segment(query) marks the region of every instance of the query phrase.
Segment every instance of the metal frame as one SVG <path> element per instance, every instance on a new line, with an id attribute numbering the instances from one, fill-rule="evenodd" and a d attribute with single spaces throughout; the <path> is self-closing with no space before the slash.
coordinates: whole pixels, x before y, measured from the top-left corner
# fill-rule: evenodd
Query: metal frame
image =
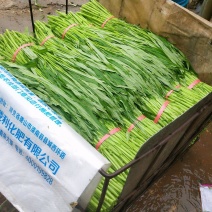
<path id="1" fill-rule="evenodd" d="M 100 212 L 104 201 L 107 189 L 111 179 L 112 179 L 120 174 L 130 168 L 131 169 L 122 192 L 119 198 L 117 203 L 113 209 L 113 211 L 125 211 L 127 208 L 137 196 L 143 193 L 152 185 L 154 181 L 158 179 L 165 170 L 181 155 L 190 147 L 190 143 L 202 130 L 211 120 L 212 116 L 212 93 L 206 97 L 199 102 L 180 117 L 164 128 L 158 133 L 151 138 L 142 146 L 134 160 L 124 166 L 112 174 L 108 174 L 103 170 L 98 171 L 105 179 L 98 207 L 96 211 Z M 140 173 L 143 171 L 143 174 Z"/>
<path id="2" fill-rule="evenodd" d="M 32 8 L 32 4 L 31 0 L 29 0 L 29 4 L 30 12 L 31 21 L 32 25 L 33 33 L 35 33 L 35 29 L 34 20 Z"/>

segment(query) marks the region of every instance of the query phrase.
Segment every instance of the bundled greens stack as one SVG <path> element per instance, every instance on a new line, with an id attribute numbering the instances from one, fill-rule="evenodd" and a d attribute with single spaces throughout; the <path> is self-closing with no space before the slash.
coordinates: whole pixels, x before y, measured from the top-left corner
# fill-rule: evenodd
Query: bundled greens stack
<path id="1" fill-rule="evenodd" d="M 95 0 L 91 0 L 88 4 L 83 6 L 80 13 L 75 14 L 71 13 L 67 15 L 61 13 L 57 16 L 49 16 L 49 23 L 36 22 L 36 39 L 28 35 L 6 30 L 5 35 L 0 35 L 0 48 L 4 50 L 0 54 L 5 61 L 0 61 L 0 65 L 2 65 L 62 116 L 71 126 L 108 159 L 110 160 L 112 165 L 108 172 L 112 173 L 132 160 L 145 142 L 162 128 L 174 120 L 212 91 L 211 87 L 201 82 L 194 83 L 198 78 L 184 55 L 166 40 L 148 31 L 115 18 Z M 115 204 L 124 186 L 129 169 L 111 180 L 102 210 L 107 211 Z M 90 202 L 88 211 L 96 211 L 103 185 L 103 180 L 96 190 Z M 29 46 L 21 49 L 18 54 L 14 54 L 20 46 L 29 43 Z M 164 111 L 159 112 L 164 105 L 167 104 Z M 19 65 L 7 61 L 11 60 Z"/>
<path id="2" fill-rule="evenodd" d="M 160 51 L 161 46 L 151 44 L 145 48 L 154 50 L 150 55 L 150 50 L 146 53 L 143 48 L 136 48 L 138 42 L 132 41 L 130 46 L 126 44 L 126 39 L 128 43 L 129 36 L 117 36 L 117 34 L 96 28 L 90 26 L 87 21 L 80 16 L 71 13 L 67 16 L 61 13 L 60 13 L 58 17 L 52 16 L 49 17 L 49 23 L 54 33 L 59 37 L 66 32 L 65 39 L 66 40 L 82 49 L 86 49 L 88 47 L 92 48 L 100 54 L 105 56 L 102 60 L 102 62 L 108 61 L 112 64 L 117 64 L 117 61 L 124 68 L 121 73 L 123 73 L 130 68 L 130 74 L 134 73 L 133 78 L 129 84 L 135 83 L 134 84 L 136 91 L 132 96 L 136 96 L 137 107 L 149 118 L 153 120 L 164 103 L 164 99 L 163 98 L 170 89 L 176 90 L 175 85 L 182 84 L 186 81 L 185 76 L 186 71 L 189 71 L 191 76 L 196 77 L 193 71 L 188 69 L 190 67 L 185 60 L 182 61 L 180 67 L 164 54 L 162 56 L 158 54 L 157 55 L 155 50 Z M 185 96 L 180 99 L 182 95 L 181 94 L 176 98 L 172 97 L 172 101 L 158 122 L 163 126 L 165 126 L 183 113 L 205 95 L 194 98 L 186 93 Z M 112 60 L 110 56 L 112 54 L 116 61 Z M 185 98 L 189 98 L 188 101 L 181 101 Z M 148 96 L 143 96 L 145 91 Z M 174 49 L 170 43 L 170 49 Z M 162 51 L 166 52 L 167 48 Z M 129 72 L 126 72 L 126 77 L 127 75 Z M 161 40 L 158 37 L 157 40 Z M 180 51 L 178 54 L 181 55 Z"/>
<path id="3" fill-rule="evenodd" d="M 66 95 L 65 99 L 69 102 L 59 102 L 58 105 L 64 105 L 64 112 L 76 115 L 70 117 L 70 122 L 74 125 L 76 130 L 80 125 L 80 131 L 87 139 L 91 138 L 91 139 L 95 138 L 95 135 L 91 135 L 91 133 L 97 134 L 96 133 L 100 132 L 100 135 L 109 131 L 99 121 L 96 115 L 101 114 L 102 119 L 104 119 L 104 114 L 106 119 L 110 120 L 110 117 L 120 119 L 121 122 L 119 109 L 118 109 L 113 101 L 113 98 L 109 98 L 110 91 L 105 90 L 110 88 L 104 87 L 104 82 L 88 74 L 83 73 L 71 66 L 71 61 L 66 59 L 62 60 L 49 52 L 47 49 L 34 44 L 33 46 L 25 48 L 17 55 L 16 62 L 20 64 L 33 67 L 33 71 L 38 75 L 52 82 L 64 92 L 60 95 Z M 7 31 L 1 38 L 1 44 L 2 49 L 5 49 L 5 56 L 9 61 L 18 47 L 25 43 L 35 42 L 32 37 L 20 33 Z M 113 108 L 114 108 L 109 115 L 109 109 Z M 88 104 L 90 107 L 85 109 Z M 104 109 L 108 106 L 107 111 Z M 103 132 L 101 132 L 101 128 L 103 128 Z M 58 101 L 62 101 L 59 98 Z M 116 113 L 113 113 L 115 109 Z"/>
<path id="4" fill-rule="evenodd" d="M 79 122 L 77 127 L 73 122 L 73 118 L 77 119 L 78 114 L 67 109 L 74 99 L 68 85 L 72 85 L 75 76 L 73 74 L 70 82 L 66 81 L 69 79 L 67 73 L 69 69 L 63 69 L 67 71 L 66 73 L 58 65 L 54 65 L 59 55 L 51 55 L 47 49 L 41 48 L 39 46 L 33 45 L 32 47 L 24 49 L 24 50 L 21 54 L 17 56 L 16 61 L 17 62 L 31 68 L 31 71 L 25 71 L 28 69 L 21 69 L 19 66 L 19 71 L 12 71 L 10 67 L 17 69 L 17 66 L 11 65 L 11 63 L 4 63 L 2 64 L 23 82 L 33 91 L 44 100 L 52 107 L 57 110 L 59 114 L 63 116 L 78 132 L 82 134 L 82 128 L 85 126 Z M 140 142 L 136 141 L 136 147 L 133 142 L 125 142 L 125 132 L 122 131 L 112 137 L 99 148 L 99 151 L 108 158 L 112 163 L 112 168 L 108 171 L 113 172 L 133 159 L 137 152 L 141 144 L 158 131 L 161 128 L 147 119 L 145 119 L 146 126 L 154 125 L 150 129 L 144 128 L 142 137 L 137 136 Z M 7 31 L 2 37 L 1 44 L 2 48 L 5 48 L 6 56 L 9 60 L 11 58 L 12 52 L 22 44 L 34 41 L 31 37 L 18 33 Z M 100 129 L 102 129 L 102 134 L 98 133 L 98 139 L 109 131 L 109 130 L 114 128 L 113 124 L 108 121 L 111 118 L 105 119 L 104 124 L 101 121 L 104 117 L 102 116 L 100 122 L 96 122 L 99 128 L 98 129 L 93 125 L 88 126 L 93 128 L 91 131 L 95 133 Z M 126 174 L 114 180 L 114 186 L 109 188 L 112 189 L 112 194 L 116 191 L 116 195 L 111 198 L 109 204 L 114 202 L 120 193 L 123 185 L 126 178 Z M 98 142 L 94 136 L 83 134 L 89 142 L 94 145 Z M 8 39 L 17 40 L 13 47 Z M 96 117 L 93 121 L 94 114 L 90 117 L 91 123 L 96 121 Z M 64 72 L 67 78 L 63 83 L 62 79 Z M 48 57 L 48 60 L 44 59 L 46 53 Z M 125 157 L 121 157 L 119 156 L 125 153 Z M 80 116 L 83 111 L 78 111 Z M 126 122 L 126 126 L 130 124 L 130 122 Z M 112 103 L 111 108 L 115 109 Z M 51 63 L 49 58 L 53 58 Z M 33 56 L 34 61 L 30 60 Z M 46 64 L 46 60 L 47 61 L 51 64 Z M 40 81 L 41 85 L 39 87 L 38 85 Z M 121 185 L 119 187 L 115 186 L 119 184 Z M 108 127 L 108 131 L 104 129 Z M 8 52 L 7 49 L 11 49 Z M 88 80 L 92 77 L 88 77 Z M 64 105 L 60 102 L 64 102 Z M 45 64 L 45 66 L 41 65 Z M 82 88 L 81 92 L 83 92 Z"/>
<path id="5" fill-rule="evenodd" d="M 61 13 L 59 17 L 51 16 L 49 18 L 49 23 L 54 33 L 60 38 L 63 33 L 70 26 L 74 26 L 65 34 L 65 40 L 71 42 L 71 43 L 84 51 L 88 51 L 88 50 L 94 54 L 101 59 L 101 63 L 109 67 L 113 66 L 113 75 L 109 74 L 112 76 L 117 75 L 116 79 L 117 83 L 119 83 L 118 79 L 120 74 L 125 84 L 119 85 L 123 88 L 128 88 L 128 93 L 132 94 L 133 98 L 136 98 L 136 105 L 142 111 L 148 111 L 147 116 L 151 118 L 158 114 L 154 111 L 159 111 L 160 108 L 164 101 L 163 99 L 159 98 L 158 93 L 166 94 L 164 87 L 163 88 L 159 82 L 161 80 L 168 81 L 165 79 L 173 76 L 167 71 L 162 70 L 161 76 L 165 73 L 166 77 L 162 76 L 161 77 L 157 76 L 148 73 L 148 69 L 144 70 L 143 66 L 137 61 L 142 61 L 142 57 L 138 58 L 132 59 L 131 54 L 129 57 L 129 48 L 128 52 L 121 49 L 121 45 L 112 45 L 109 37 L 113 37 L 110 33 L 106 33 L 101 30 L 93 28 L 88 25 L 79 25 L 75 26 L 76 19 L 72 20 L 73 15 L 65 16 Z M 177 118 L 183 112 L 178 110 L 178 108 L 172 108 L 176 112 L 171 114 L 170 110 L 168 115 L 164 114 L 164 119 L 162 118 L 160 123 L 164 126 L 171 122 L 173 120 Z M 156 64 L 151 70 L 157 75 L 157 73 L 161 73 L 156 71 Z M 130 101 L 130 105 L 135 104 L 131 102 L 132 97 L 127 99 Z M 149 63 L 143 60 L 145 63 L 146 68 Z M 103 77 L 108 73 L 104 72 L 102 76 L 99 77 Z M 149 89 L 151 87 L 155 87 L 155 90 Z M 142 74 L 139 72 L 142 68 L 143 70 Z M 132 54 L 134 49 L 131 49 Z M 148 60 L 147 54 L 146 56 L 147 60 Z M 125 107 L 128 104 L 124 104 Z M 173 114 L 173 117 L 169 115 Z M 173 87 L 170 85 L 171 89 Z M 184 111 L 186 110 L 184 107 Z M 110 42 L 106 41 L 109 40 Z"/>
<path id="6" fill-rule="evenodd" d="M 151 32 L 145 29 L 141 29 L 141 28 L 135 25 L 129 24 L 122 20 L 116 18 L 99 3 L 95 0 L 91 0 L 82 6 L 78 16 L 82 16 L 86 18 L 92 26 L 100 27 L 104 30 L 112 32 L 115 34 L 115 38 L 120 36 L 124 38 L 123 41 L 134 48 L 142 49 L 149 54 L 159 57 L 161 62 L 169 69 L 173 71 L 173 74 L 178 73 L 176 74 L 180 77 L 183 71 L 184 80 L 179 81 L 181 85 L 186 87 L 192 83 L 197 77 L 194 71 L 185 56 L 174 46 L 165 39 L 165 38 L 158 36 Z M 192 89 L 201 93 L 201 94 L 197 100 L 198 101 L 210 91 L 210 87 L 204 84 L 200 83 Z"/>
<path id="7" fill-rule="evenodd" d="M 109 170 L 110 173 L 112 173 L 133 159 L 143 142 L 160 129 L 157 125 L 152 125 L 152 122 L 150 120 L 146 120 L 146 122 L 144 122 L 145 126 L 142 125 L 143 131 L 138 132 L 139 130 L 137 129 L 138 137 L 140 140 L 136 147 L 132 142 L 124 142 L 124 138 L 125 134 L 119 133 L 115 135 L 109 139 L 100 147 L 99 151 L 107 158 L 112 162 L 112 166 Z M 17 65 L 13 63 L 2 61 L 0 61 L 0 65 L 2 65 L 16 77 L 21 80 L 24 84 L 40 97 L 47 102 L 50 107 L 54 108 L 54 96 L 59 93 L 59 88 L 47 80 L 39 76 L 38 76 L 25 67 Z M 126 179 L 127 173 L 124 173 L 111 181 L 109 189 L 106 198 L 108 204 L 104 205 L 105 210 L 113 205 L 116 201 L 122 189 Z M 103 181 L 96 190 L 95 195 L 92 199 L 92 207 L 91 211 L 94 211 L 98 203 L 100 194 L 102 189 Z M 57 112 L 63 116 L 62 108 Z M 151 124 L 153 128 L 148 129 Z M 63 99 L 62 95 L 60 98 Z"/>
<path id="8" fill-rule="evenodd" d="M 148 30 L 139 28 L 138 26 L 126 23 L 126 22 L 116 18 L 99 3 L 95 0 L 92 0 L 86 4 L 82 5 L 81 9 L 79 14 L 86 18 L 90 23 L 95 26 L 100 27 L 105 30 L 116 33 L 116 36 L 127 36 L 126 43 L 132 43 L 136 42 L 137 46 L 140 48 L 144 47 L 145 51 L 150 51 L 150 52 L 154 51 L 155 55 L 160 54 L 162 60 L 163 57 L 167 58 L 175 64 L 180 67 L 184 68 L 185 66 L 189 68 L 189 63 L 183 54 L 176 48 L 172 45 L 165 39 L 156 35 Z M 146 47 L 150 47 L 149 49 Z"/>

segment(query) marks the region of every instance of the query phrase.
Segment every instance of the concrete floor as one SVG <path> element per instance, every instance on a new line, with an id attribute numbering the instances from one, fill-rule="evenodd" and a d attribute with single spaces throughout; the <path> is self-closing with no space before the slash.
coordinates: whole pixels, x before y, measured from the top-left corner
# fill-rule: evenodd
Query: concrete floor
<path id="1" fill-rule="evenodd" d="M 28 7 L 28 1 L 24 0 L 19 0 L 20 4 L 18 6 L 17 1 L 8 0 L 4 0 L 2 6 L 0 3 L 0 34 L 4 32 L 6 29 L 24 32 L 25 30 L 32 31 L 32 27 L 30 15 L 30 11 Z M 42 2 L 42 6 L 33 6 L 33 10 L 34 18 L 35 21 L 38 20 L 46 21 L 48 15 L 52 15 L 56 14 L 57 11 L 64 12 L 65 12 L 65 0 L 46 0 L 44 5 Z M 71 0 L 72 4 L 69 7 L 69 11 L 75 12 L 79 10 L 81 5 L 89 1 L 87 0 Z"/>
<path id="2" fill-rule="evenodd" d="M 131 205 L 126 212 L 150 212 L 155 211 L 182 212 L 186 211 L 191 212 L 198 212 L 202 211 L 201 206 L 201 199 L 200 195 L 199 184 L 212 184 L 212 122 L 204 129 L 204 130 L 201 134 L 198 141 L 181 157 L 164 173 L 162 177 L 153 184 L 144 194 L 139 196 Z"/>

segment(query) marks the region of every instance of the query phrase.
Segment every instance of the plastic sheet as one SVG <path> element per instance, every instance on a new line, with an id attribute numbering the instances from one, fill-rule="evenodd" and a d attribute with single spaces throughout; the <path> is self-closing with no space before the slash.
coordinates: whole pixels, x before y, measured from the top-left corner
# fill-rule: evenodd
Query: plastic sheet
<path id="1" fill-rule="evenodd" d="M 0 176 L 0 192 L 20 211 L 37 211 L 41 212 L 48 211 L 54 212 L 72 211 L 76 205 L 80 205 L 81 208 L 85 208 L 101 177 L 97 170 L 102 168 L 107 169 L 110 163 L 78 134 L 61 119 L 62 118 L 50 108 L 40 99 L 1 66 L 0 67 L 0 145 L 1 154 L 0 167 L 1 171 Z"/>
<path id="2" fill-rule="evenodd" d="M 200 186 L 201 199 L 202 203 L 202 211 L 205 212 L 211 212 L 212 210 L 212 183 L 211 185 L 209 184 L 203 184 L 201 185 Z"/>

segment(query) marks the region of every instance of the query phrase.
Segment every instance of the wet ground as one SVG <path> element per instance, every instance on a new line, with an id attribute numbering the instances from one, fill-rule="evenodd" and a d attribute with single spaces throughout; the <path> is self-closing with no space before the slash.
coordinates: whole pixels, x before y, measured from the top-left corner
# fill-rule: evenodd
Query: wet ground
<path id="1" fill-rule="evenodd" d="M 6 9 L 0 9 L 0 33 L 4 33 L 6 29 L 18 31 L 23 32 L 26 30 L 32 31 L 32 27 L 29 8 L 18 8 L 13 6 L 13 7 Z M 61 4 L 50 4 L 46 6 L 48 7 L 43 7 L 33 6 L 33 13 L 35 22 L 37 20 L 46 21 L 48 15 L 53 15 L 57 13 L 57 11 L 61 12 L 65 12 L 65 5 Z M 79 10 L 81 5 L 75 4 L 71 4 L 73 5 L 69 6 L 69 11 L 71 11 L 75 12 Z M 88 2 L 86 1 L 88 0 L 84 0 L 84 3 Z"/>
<path id="2" fill-rule="evenodd" d="M 202 132 L 198 141 L 178 160 L 173 164 L 157 182 L 155 182 L 147 192 L 137 198 L 132 205 L 128 208 L 127 212 L 150 212 L 154 211 L 169 212 L 201 212 L 201 200 L 199 188 L 199 184 L 212 184 L 212 122 L 210 122 L 206 129 Z"/>

